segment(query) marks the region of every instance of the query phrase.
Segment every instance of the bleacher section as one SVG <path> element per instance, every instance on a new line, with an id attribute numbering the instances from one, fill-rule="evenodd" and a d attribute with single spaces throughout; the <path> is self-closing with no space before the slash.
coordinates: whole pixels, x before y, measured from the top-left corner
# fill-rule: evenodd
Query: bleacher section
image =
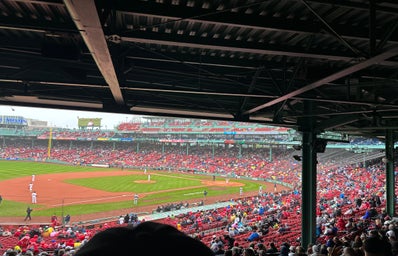
<path id="1" fill-rule="evenodd" d="M 161 133 L 193 133 L 191 132 L 200 133 L 214 133 L 225 134 L 223 133 L 238 134 L 240 133 L 245 134 L 287 134 L 289 130 L 288 128 L 275 127 L 271 126 L 266 126 L 258 124 L 222 121 L 214 121 L 182 120 L 167 120 L 162 122 L 127 123 L 122 123 L 118 125 L 116 129 L 121 132 L 128 132 L 147 133 L 155 131 Z"/>

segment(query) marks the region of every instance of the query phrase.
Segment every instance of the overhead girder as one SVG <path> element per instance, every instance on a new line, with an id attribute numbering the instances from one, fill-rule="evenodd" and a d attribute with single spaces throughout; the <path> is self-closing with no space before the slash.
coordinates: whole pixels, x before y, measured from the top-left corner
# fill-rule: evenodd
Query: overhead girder
<path id="1" fill-rule="evenodd" d="M 324 53 L 310 53 L 302 51 L 277 50 L 278 47 L 259 45 L 255 48 L 254 47 L 250 48 L 250 44 L 244 45 L 249 47 L 242 47 L 241 42 L 227 42 L 223 40 L 210 40 L 206 43 L 202 38 L 201 40 L 185 38 L 185 41 L 182 36 L 175 40 L 164 40 L 169 36 L 164 36 L 157 33 L 153 33 L 149 36 L 146 32 L 147 37 L 120 37 L 123 42 L 153 45 L 159 45 L 191 48 L 196 49 L 211 50 L 231 52 L 245 53 L 263 55 L 273 55 L 293 57 L 298 57 L 320 59 L 349 62 L 355 60 L 354 56 L 337 55 Z"/>
<path id="2" fill-rule="evenodd" d="M 317 123 L 315 129 L 319 131 L 328 130 L 330 130 L 336 127 L 348 124 L 355 122 L 360 119 L 361 119 L 359 115 L 348 115 L 350 116 L 342 115 L 344 116 L 339 116 L 322 121 L 318 124 Z"/>
<path id="3" fill-rule="evenodd" d="M 303 116 L 303 101 L 317 101 L 313 114 L 318 118 L 317 129 L 350 129 L 353 133 L 366 124 L 370 129 L 364 128 L 362 134 L 383 135 L 383 129 L 398 127 L 395 114 L 397 106 L 395 99 L 396 89 L 393 83 L 387 89 L 375 80 L 380 78 L 384 80 L 398 68 L 398 61 L 377 54 L 398 45 L 398 5 L 395 0 L 379 2 L 372 6 L 357 1 L 305 0 L 319 15 L 329 8 L 334 12 L 323 21 L 314 19 L 307 11 L 303 20 L 297 17 L 305 8 L 296 0 L 292 0 L 291 18 L 285 18 L 290 10 L 273 15 L 283 3 L 276 1 L 249 1 L 241 8 L 268 6 L 268 14 L 260 15 L 256 8 L 252 8 L 252 14 L 231 11 L 235 2 L 223 1 L 224 8 L 216 9 L 211 1 L 208 10 L 196 4 L 202 1 L 191 1 L 195 6 L 174 5 L 169 2 L 143 1 L 138 5 L 125 1 L 90 0 L 91 7 L 74 9 L 60 1 L 5 0 L 18 2 L 23 10 L 42 10 L 36 17 L 23 14 L 0 15 L 0 78 L 2 98 L 0 104 L 14 103 L 6 100 L 13 96 L 21 100 L 37 97 L 30 102 L 36 106 L 82 109 L 86 108 L 63 105 L 65 100 L 87 102 L 86 109 L 93 110 L 93 106 L 102 105 L 99 111 L 189 117 L 204 117 L 212 119 L 235 120 L 294 126 L 298 119 Z M 58 42 L 74 43 L 83 52 L 82 59 L 71 60 L 43 57 L 41 43 L 49 38 Z M 98 64 L 98 54 L 103 54 L 103 49 L 107 58 L 115 60 L 115 54 L 119 54 L 117 63 L 108 62 L 105 68 Z M 367 60 L 350 49 L 351 45 L 377 58 Z M 381 120 L 378 124 L 372 124 L 372 109 L 377 110 Z M 362 15 L 338 17 L 338 13 L 352 10 Z M 87 13 L 100 21 L 93 26 L 85 18 Z M 85 73 L 86 77 L 78 77 L 68 70 L 74 68 Z M 118 101 L 129 108 L 114 108 L 110 102 Z M 367 96 L 353 97 L 362 88 L 369 92 Z M 352 75 L 360 81 L 356 84 L 346 84 Z M 268 36 L 277 43 L 257 40 L 263 36 Z M 327 33 L 328 25 L 333 29 L 332 33 L 340 44 Z M 81 0 L 64 0 L 70 3 L 84 5 Z M 104 73 L 104 69 L 118 72 L 115 76 Z M 259 69 L 263 64 L 269 75 Z M 49 9 L 48 19 L 42 14 Z M 95 48 L 97 41 L 101 41 L 101 47 Z M 110 90 L 105 81 L 114 85 Z M 306 66 L 309 70 L 301 70 L 300 66 Z M 370 81 L 366 88 L 362 87 L 366 81 Z M 282 118 L 272 120 L 274 114 Z M 67 15 L 54 17 L 59 12 Z M 123 82 L 117 80 L 119 75 L 123 77 Z M 117 47 L 128 50 L 118 52 Z M 230 39 L 223 37 L 230 32 Z M 28 104 L 22 101 L 14 104 Z M 308 43 L 310 37 L 314 43 Z M 367 16 L 373 20 L 369 23 Z"/>
<path id="4" fill-rule="evenodd" d="M 300 50 L 300 47 L 285 47 L 281 51 L 281 47 L 256 43 L 245 43 L 243 48 L 242 42 L 236 41 L 231 41 L 219 39 L 197 38 L 192 38 L 188 36 L 180 35 L 169 35 L 150 32 L 134 32 L 129 36 L 120 38 L 122 42 L 127 42 L 144 45 L 152 45 L 171 46 L 183 48 L 188 48 L 207 51 L 218 51 L 231 53 L 248 54 L 253 54 L 263 56 L 282 56 L 298 58 L 304 58 L 322 60 L 327 60 L 345 63 L 359 62 L 358 56 L 348 55 L 346 52 L 318 50 L 312 49 L 309 51 L 304 48 Z M 398 63 L 394 61 L 379 61 L 378 65 L 392 66 L 396 67 Z"/>
<path id="5" fill-rule="evenodd" d="M 94 0 L 81 1 L 77 0 L 64 0 L 67 9 L 75 23 L 92 56 L 109 87 L 113 95 L 115 102 L 119 105 L 124 105 L 124 100 L 119 85 L 118 79 L 112 61 L 111 57 L 98 15 L 98 14 Z"/>
<path id="6" fill-rule="evenodd" d="M 308 2 L 309 2 L 326 5 L 330 5 L 349 8 L 357 9 L 361 9 L 365 11 L 369 10 L 369 5 L 365 3 L 360 2 L 348 1 L 344 1 L 324 0 L 308 0 Z M 376 11 L 378 12 L 392 14 L 398 16 L 398 5 L 395 8 L 391 6 L 380 6 L 380 5 L 376 7 Z M 382 2 L 387 2 L 391 4 L 397 4 L 394 0 L 390 1 L 384 1 Z"/>
<path id="7" fill-rule="evenodd" d="M 361 51 L 356 48 L 353 46 L 348 42 L 334 29 L 334 24 L 333 27 L 328 23 L 317 11 L 308 4 L 305 0 L 301 0 L 302 3 L 306 6 L 308 10 L 314 14 L 317 18 L 332 35 L 347 48 L 353 52 L 356 56 L 360 56 L 362 55 Z"/>
<path id="8" fill-rule="evenodd" d="M 148 17 L 157 18 L 165 21 L 161 23 L 148 25 L 141 25 L 133 29 L 133 31 L 138 31 L 141 29 L 156 27 L 178 22 L 190 22 L 218 26 L 231 27 L 239 29 L 251 29 L 261 31 L 272 31 L 301 34 L 306 35 L 318 34 L 322 36 L 322 23 L 315 23 L 310 20 L 288 19 L 255 15 L 245 15 L 243 20 L 241 13 L 209 10 L 195 7 L 173 6 L 172 11 L 166 14 L 164 11 L 164 4 L 158 4 L 143 2 L 139 5 L 127 4 L 120 2 L 114 5 L 113 7 L 125 14 L 143 18 Z M 347 39 L 363 40 L 367 41 L 369 39 L 367 30 L 360 27 L 349 24 L 333 24 L 334 29 L 342 38 Z M 388 40 L 391 43 L 398 43 L 398 35 L 396 35 Z M 376 10 L 379 11 L 382 9 L 393 13 L 394 8 L 381 8 L 379 5 Z M 360 4 L 361 9 L 367 12 L 370 6 L 364 4 Z M 334 1 L 328 5 L 338 6 L 338 4 Z M 307 1 L 312 3 L 323 2 L 321 1 Z M 129 31 L 124 28 L 118 28 L 124 31 Z M 359 7 L 354 4 L 352 8 Z M 398 8 L 394 14 L 398 13 Z"/>
<path id="9" fill-rule="evenodd" d="M 141 43 L 145 42 L 162 45 L 171 46 L 177 46 L 190 47 L 200 49 L 204 49 L 225 51 L 231 49 L 228 51 L 235 51 L 243 53 L 249 53 L 269 55 L 273 55 L 310 58 L 349 62 L 356 58 L 356 56 L 347 54 L 346 52 L 338 52 L 337 56 L 335 51 L 331 52 L 321 51 L 315 54 L 316 50 L 313 48 L 310 54 L 305 48 L 301 49 L 297 46 L 290 49 L 281 51 L 279 48 L 271 45 L 265 46 L 262 44 L 246 43 L 249 45 L 242 49 L 240 47 L 242 43 L 238 42 L 235 43 L 227 40 L 203 38 L 201 39 L 180 35 L 174 36 L 156 33 L 146 31 L 145 33 L 139 31 L 135 31 L 132 33 L 124 33 L 122 39 L 125 41 L 136 43 Z M 65 33 L 77 33 L 78 31 L 73 29 L 70 24 L 56 23 L 42 23 L 42 21 L 30 20 L 26 19 L 25 22 L 12 22 L 12 20 L 6 23 L 0 19 L 0 28 L 7 29 L 15 29 L 28 31 L 32 31 L 40 33 L 47 33 L 53 31 L 53 33 Z M 393 62 L 381 62 L 380 65 L 397 66 L 397 63 Z M 170 40 L 156 40 L 166 38 L 170 36 Z M 192 44 L 188 43 L 183 43 L 186 42 L 196 42 Z M 134 33 L 134 37 L 128 36 Z M 212 41 L 214 45 L 209 45 Z M 253 44 L 252 48 L 250 48 L 250 44 Z M 177 41 L 173 38 L 178 38 L 178 41 Z M 357 29 L 352 30 L 357 32 Z M 391 40 L 391 35 L 389 37 Z"/>
<path id="10" fill-rule="evenodd" d="M 358 71 L 366 68 L 379 62 L 398 55 L 398 47 L 392 49 L 375 56 L 364 61 L 349 67 L 331 75 L 302 87 L 296 90 L 286 94 L 278 98 L 249 110 L 245 114 L 250 114 L 273 105 L 290 98 L 301 94 L 308 91 L 324 85 L 328 83 L 346 76 Z"/>

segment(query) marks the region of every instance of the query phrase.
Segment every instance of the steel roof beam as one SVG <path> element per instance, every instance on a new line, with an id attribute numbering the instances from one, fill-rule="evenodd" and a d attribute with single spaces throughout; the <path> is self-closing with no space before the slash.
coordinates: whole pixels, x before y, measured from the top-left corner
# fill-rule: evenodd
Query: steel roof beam
<path id="1" fill-rule="evenodd" d="M 318 14 L 316 10 L 309 5 L 305 0 L 301 0 L 301 2 L 315 15 L 318 20 L 322 22 L 327 29 L 333 36 L 337 38 L 338 42 L 339 41 L 346 47 L 350 50 L 356 55 L 358 56 L 362 56 L 362 53 L 357 49 L 351 45 L 337 32 L 336 31 L 325 19 Z"/>
<path id="2" fill-rule="evenodd" d="M 311 21 L 306 21 L 295 19 L 287 20 L 289 19 L 263 16 L 250 15 L 246 15 L 243 20 L 241 13 L 225 12 L 219 15 L 214 15 L 212 11 L 206 10 L 199 8 L 194 8 L 182 7 L 177 5 L 172 7 L 171 12 L 166 14 L 164 11 L 164 4 L 158 4 L 142 2 L 138 5 L 116 5 L 115 7 L 122 13 L 136 17 L 149 18 L 147 17 L 158 18 L 164 22 L 148 25 L 138 26 L 133 28 L 134 31 L 138 31 L 141 29 L 164 26 L 178 22 L 188 22 L 213 25 L 216 27 L 222 26 L 263 31 L 271 31 L 304 34 L 310 35 L 316 33 L 322 34 L 322 26 Z M 347 39 L 368 40 L 368 30 L 359 27 L 351 26 L 348 24 L 332 24 L 335 31 L 343 38 Z M 398 43 L 398 36 L 390 38 L 390 43 Z M 366 12 L 368 13 L 369 8 L 366 4 Z"/>
<path id="3" fill-rule="evenodd" d="M 359 115 L 353 115 L 345 116 L 347 115 L 344 115 L 326 120 L 316 125 L 316 129 L 320 131 L 333 129 L 334 128 L 352 123 L 357 121 L 361 119 Z"/>
<path id="4" fill-rule="evenodd" d="M 267 95 L 263 94 L 232 93 L 222 92 L 215 92 L 192 90 L 164 89 L 160 88 L 136 87 L 132 87 L 140 81 L 126 81 L 131 83 L 131 85 L 123 87 L 123 90 L 130 91 L 156 93 L 174 94 L 206 96 L 223 97 L 232 97 L 234 102 L 236 101 L 236 98 L 245 97 L 256 99 L 277 99 L 278 96 Z M 5 77 L 0 77 L 0 81 L 3 85 L 8 84 L 24 84 L 28 83 L 32 85 L 49 86 L 60 86 L 74 88 L 82 88 L 104 90 L 108 88 L 104 85 L 100 84 L 76 83 L 65 82 L 49 81 L 35 81 L 31 80 L 9 79 Z M 325 99 L 302 97 L 292 97 L 292 99 L 303 101 L 304 100 L 308 100 L 315 101 L 332 104 L 342 104 L 362 106 L 375 107 L 394 108 L 398 108 L 396 104 L 375 103 L 373 102 L 358 101 L 335 99 Z M 172 88 L 171 84 L 169 88 Z M 150 82 L 145 82 L 148 84 Z"/>
<path id="5" fill-rule="evenodd" d="M 332 61 L 355 62 L 357 61 L 354 56 L 334 55 L 327 53 L 322 53 L 306 52 L 305 49 L 301 51 L 286 50 L 282 51 L 272 47 L 256 44 L 257 47 L 248 48 L 254 45 L 245 44 L 246 48 L 240 47 L 243 45 L 239 42 L 236 43 L 223 40 L 211 40 L 207 39 L 193 40 L 194 39 L 188 40 L 188 38 L 183 36 L 173 36 L 173 40 L 166 35 L 156 34 L 151 34 L 147 37 L 139 37 L 140 33 L 136 33 L 137 37 L 120 37 L 123 42 L 129 42 L 139 44 L 149 44 L 169 46 L 193 48 L 207 50 L 212 50 L 230 52 L 236 52 L 252 54 L 267 55 L 284 56 L 302 58 L 332 60 Z M 382 61 L 377 65 L 397 67 L 398 62 L 392 61 Z"/>
<path id="6" fill-rule="evenodd" d="M 293 52 L 276 50 L 272 49 L 248 48 L 238 47 L 223 45 L 206 44 L 196 43 L 192 43 L 181 41 L 162 40 L 146 38 L 130 37 L 121 37 L 121 41 L 142 44 L 150 44 L 170 46 L 180 47 L 184 47 L 200 49 L 209 50 L 214 50 L 230 52 L 237 52 L 254 54 L 267 55 L 274 55 L 294 57 L 298 57 L 318 59 L 324 59 L 338 61 L 352 61 L 353 57 L 331 55 L 323 54 L 319 54 L 300 52 Z"/>
<path id="7" fill-rule="evenodd" d="M 381 40 L 378 44 L 376 48 L 376 50 L 379 50 L 383 48 L 395 31 L 398 27 L 398 17 L 393 23 L 387 30 L 385 34 Z"/>
<path id="8" fill-rule="evenodd" d="M 16 30 L 20 30 L 33 32 L 40 33 L 46 33 L 51 31 L 55 32 L 64 33 L 70 33 L 77 34 L 78 32 L 74 26 L 73 22 L 67 19 L 66 21 L 62 23 L 55 20 L 33 19 L 24 17 L 20 18 L 15 17 L 11 16 L 3 17 L 5 16 L 0 16 L 0 29 Z M 69 18 L 68 16 L 64 18 Z"/>
<path id="9" fill-rule="evenodd" d="M 257 79 L 263 70 L 265 68 L 262 66 L 260 67 L 258 67 L 258 68 L 254 74 L 251 81 L 250 85 L 247 92 L 248 94 L 252 94 L 253 91 L 256 85 L 257 81 Z M 242 113 L 246 105 L 248 100 L 249 100 L 249 97 L 244 97 L 240 105 L 239 112 L 239 114 Z"/>
<path id="10" fill-rule="evenodd" d="M 78 68 L 84 70 L 92 70 L 99 71 L 95 63 L 88 63 L 81 60 L 72 60 L 57 58 L 44 57 L 40 55 L 37 55 L 19 51 L 8 51 L 0 46 L 0 52 L 1 54 L 0 59 L 0 63 L 8 61 L 7 59 L 11 59 L 14 65 L 22 65 L 26 60 L 33 61 L 41 61 L 48 64 L 63 67 L 63 66 L 67 67 L 71 67 Z"/>
<path id="11" fill-rule="evenodd" d="M 376 53 L 376 1 L 374 0 L 370 0 L 369 5 L 369 56 L 371 57 L 375 55 Z"/>
<path id="12" fill-rule="evenodd" d="M 61 3 L 56 1 L 48 0 L 44 1 L 32 0 L 8 0 L 11 1 L 16 2 L 20 2 L 32 4 L 46 5 L 49 6 L 56 6 L 60 7 L 65 6 L 64 3 Z"/>
<path id="13" fill-rule="evenodd" d="M 369 10 L 369 5 L 365 3 L 346 1 L 325 0 L 308 0 L 308 2 L 332 6 L 336 6 L 348 8 L 357 9 L 367 11 Z M 397 8 L 395 8 L 383 6 L 378 5 L 376 8 L 376 11 L 379 12 L 391 14 L 396 15 L 398 16 L 398 6 L 397 4 Z"/>
<path id="14" fill-rule="evenodd" d="M 94 0 L 88 0 L 84 1 L 78 0 L 64 0 L 67 9 L 79 30 L 82 37 L 92 56 L 111 91 L 115 101 L 119 105 L 124 105 L 124 100 L 120 88 L 117 76 L 115 71 L 107 44 L 98 15 Z"/>
<path id="15" fill-rule="evenodd" d="M 390 50 L 375 56 L 365 61 L 359 63 L 335 73 L 317 81 L 307 85 L 303 87 L 278 98 L 249 110 L 244 113 L 249 114 L 256 112 L 260 110 L 274 105 L 278 103 L 296 96 L 319 87 L 328 83 L 346 76 L 376 64 L 379 62 L 398 55 L 398 47 L 397 47 Z"/>

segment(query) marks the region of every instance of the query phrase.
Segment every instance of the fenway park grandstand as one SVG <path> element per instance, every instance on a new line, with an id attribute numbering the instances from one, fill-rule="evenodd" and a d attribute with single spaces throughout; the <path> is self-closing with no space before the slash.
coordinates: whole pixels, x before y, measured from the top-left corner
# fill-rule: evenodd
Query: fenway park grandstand
<path id="1" fill-rule="evenodd" d="M 69 199 L 67 195 L 61 195 L 62 203 L 53 202 L 54 216 L 33 216 L 43 211 L 40 207 L 34 208 L 32 222 L 20 215 L 13 218 L 21 221 L 6 223 L 1 212 L 7 205 L 11 207 L 12 195 L 4 189 L 6 185 L 13 186 L 13 178 L 2 182 L 0 189 L 3 200 L 0 204 L 1 233 L 0 242 L 2 251 L 30 251 L 34 254 L 59 255 L 59 250 L 71 255 L 84 243 L 97 233 L 109 227 L 135 225 L 149 219 L 171 225 L 206 244 L 218 255 L 234 250 L 243 253 L 244 248 L 252 248 L 256 255 L 275 255 L 287 250 L 299 254 L 309 253 L 306 248 L 300 248 L 300 206 L 301 168 L 300 133 L 294 129 L 236 122 L 162 118 L 147 118 L 137 121 L 121 122 L 113 129 L 103 129 L 100 118 L 84 118 L 78 120 L 78 129 L 51 127 L 44 121 L 26 119 L 20 116 L 0 116 L 0 128 L 1 144 L 0 156 L 4 169 L 4 163 L 33 163 L 47 163 L 59 165 L 98 168 L 126 175 L 126 169 L 136 175 L 151 174 L 138 181 L 148 183 L 165 174 L 204 175 L 207 182 L 213 182 L 204 195 L 199 190 L 200 197 L 194 197 L 189 201 L 167 201 L 134 208 L 145 200 L 145 193 L 139 194 L 132 207 L 101 213 L 95 212 L 96 217 L 87 220 L 72 214 L 72 220 L 65 219 Z M 321 249 L 327 255 L 327 247 L 333 242 L 335 246 L 353 241 L 377 228 L 384 234 L 395 229 L 395 219 L 385 213 L 385 166 L 384 143 L 374 139 L 347 136 L 343 134 L 325 133 L 319 135 L 317 149 L 318 178 L 317 201 L 317 240 L 319 247 L 310 248 L 312 254 Z M 36 175 L 36 179 L 46 177 L 48 184 L 52 183 L 55 176 Z M 41 196 L 39 191 L 39 202 L 50 203 L 50 197 Z M 219 191 L 226 190 L 236 191 L 222 197 Z M 14 180 L 30 182 L 30 175 Z M 19 200 L 26 203 L 22 196 L 15 198 L 17 209 Z M 259 182 L 249 185 L 244 180 Z M 236 190 L 232 188 L 234 183 L 239 184 Z M 219 193 L 212 201 L 212 193 Z M 197 176 L 185 176 L 192 180 Z M 256 186 L 249 192 L 249 186 Z"/>
<path id="2" fill-rule="evenodd" d="M 101 158 L 75 155 L 69 159 L 65 159 L 69 156 L 57 155 L 57 149 L 71 150 L 88 149 L 92 150 L 94 156 L 96 150 L 127 150 L 138 153 L 145 151 L 149 147 L 163 154 L 176 149 L 183 155 L 188 155 L 196 152 L 198 148 L 209 151 L 209 156 L 214 156 L 221 152 L 229 151 L 231 155 L 241 157 L 250 153 L 257 151 L 272 161 L 273 155 L 287 152 L 292 154 L 296 153 L 293 146 L 301 144 L 301 135 L 295 130 L 282 127 L 265 126 L 260 124 L 219 121 L 176 119 L 148 118 L 139 122 L 122 122 L 113 129 L 102 129 L 99 118 L 87 118 L 79 119 L 79 129 L 72 129 L 57 127 L 49 127 L 46 121 L 26 119 L 20 116 L 0 116 L 0 133 L 3 149 L 21 146 L 26 147 L 26 150 L 17 154 L 7 153 L 3 150 L 2 159 L 28 159 L 38 161 L 44 160 L 86 165 L 99 164 L 111 166 L 124 165 L 134 167 L 140 167 L 148 164 L 141 163 L 137 165 L 129 159 L 122 160 L 110 156 Z M 336 160 L 336 154 L 341 156 L 343 163 L 357 163 L 383 157 L 384 144 L 376 139 L 357 138 L 339 134 L 322 134 L 329 142 L 327 146 L 328 152 L 319 157 L 327 161 L 331 154 Z M 177 166 L 159 166 L 161 167 L 181 168 Z"/>

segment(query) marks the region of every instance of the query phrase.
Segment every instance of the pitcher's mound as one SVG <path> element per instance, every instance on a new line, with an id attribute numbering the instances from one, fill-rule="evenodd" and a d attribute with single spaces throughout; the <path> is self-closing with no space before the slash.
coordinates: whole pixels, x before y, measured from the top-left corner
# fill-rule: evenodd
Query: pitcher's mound
<path id="1" fill-rule="evenodd" d="M 156 181 L 141 180 L 138 180 L 134 181 L 134 183 L 145 184 L 149 184 L 156 183 Z"/>

